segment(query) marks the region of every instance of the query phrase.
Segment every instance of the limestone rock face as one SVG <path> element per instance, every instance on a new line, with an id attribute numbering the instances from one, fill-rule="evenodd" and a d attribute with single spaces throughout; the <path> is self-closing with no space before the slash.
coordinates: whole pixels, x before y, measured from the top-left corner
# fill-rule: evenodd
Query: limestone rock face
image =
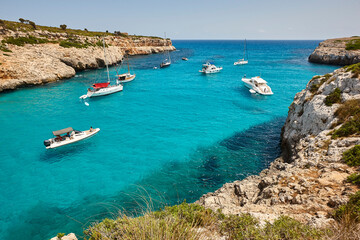
<path id="1" fill-rule="evenodd" d="M 329 39 L 322 42 L 319 45 L 309 57 L 310 62 L 327 64 L 338 65 L 343 65 L 341 66 L 354 64 L 360 62 L 360 50 L 345 50 L 346 44 L 349 40 L 359 39 L 357 38 L 341 38 L 339 39 Z"/>
<path id="2" fill-rule="evenodd" d="M 354 136 L 345 138 L 333 139 L 328 135 L 333 125 L 337 120 L 334 114 L 341 104 L 334 104 L 330 107 L 324 104 L 324 99 L 336 88 L 341 89 L 341 97 L 343 101 L 354 99 L 360 99 L 360 79 L 344 69 L 338 69 L 331 74 L 315 77 L 307 84 L 306 88 L 296 95 L 290 107 L 287 119 L 283 128 L 282 139 L 284 156 L 275 160 L 268 169 L 263 170 L 258 176 L 250 176 L 241 181 L 226 184 L 215 192 L 203 195 L 196 203 L 215 210 L 220 209 L 226 214 L 232 214 L 249 213 L 263 221 L 271 221 L 282 215 L 288 215 L 298 220 L 317 226 L 322 226 L 331 223 L 330 213 L 338 206 L 347 202 L 349 195 L 356 191 L 356 187 L 344 181 L 352 173 L 356 172 L 356 169 L 349 167 L 341 161 L 343 152 L 360 143 L 360 137 Z"/>
<path id="3" fill-rule="evenodd" d="M 73 233 L 69 233 L 71 234 L 66 235 L 60 239 L 58 237 L 54 237 L 49 240 L 78 240 L 75 234 Z"/>
<path id="4" fill-rule="evenodd" d="M 86 48 L 66 48 L 62 47 L 57 43 L 38 44 L 34 45 L 28 44 L 22 47 L 9 44 L 5 45 L 12 52 L 0 53 L 0 92 L 5 90 L 14 89 L 25 86 L 42 84 L 69 78 L 73 77 L 77 71 L 81 71 L 87 69 L 105 68 L 105 62 L 103 48 L 97 45 L 101 39 L 100 37 L 93 37 L 75 36 L 77 42 L 87 42 L 94 45 Z M 104 41 L 109 45 L 106 49 L 107 53 L 107 61 L 110 65 L 120 62 L 123 58 L 125 52 L 131 55 L 149 54 L 162 52 L 166 50 L 170 51 L 175 50 L 170 40 L 166 39 L 141 37 L 137 38 L 111 36 L 107 36 Z M 29 33 L 6 30 L 0 31 L 0 41 L 5 38 L 10 37 L 25 37 L 29 35 L 54 41 L 66 40 L 69 37 L 64 33 L 55 33 L 39 30 Z"/>

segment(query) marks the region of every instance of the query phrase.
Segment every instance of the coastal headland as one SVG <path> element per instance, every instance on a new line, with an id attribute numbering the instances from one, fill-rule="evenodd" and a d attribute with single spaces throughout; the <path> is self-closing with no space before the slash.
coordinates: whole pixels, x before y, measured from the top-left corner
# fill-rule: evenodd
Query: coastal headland
<path id="1" fill-rule="evenodd" d="M 352 37 L 340 38 L 333 39 L 329 39 L 322 42 L 319 45 L 309 57 L 308 59 L 310 62 L 317 63 L 325 64 L 338 65 L 342 66 L 354 64 L 360 62 L 360 37 L 356 36 Z"/>
<path id="2" fill-rule="evenodd" d="M 104 50 L 103 51 L 102 38 L 106 41 L 107 60 L 110 65 L 121 61 L 125 53 L 132 55 L 142 55 L 162 52 L 167 50 L 171 51 L 175 49 L 170 39 L 165 39 L 158 37 L 151 37 L 131 35 L 124 33 L 93 32 L 86 30 L 82 30 L 64 29 L 53 27 L 38 26 L 34 27 L 28 24 L 1 20 L 0 29 L 0 91 L 9 90 L 27 86 L 43 84 L 69 78 L 75 76 L 76 72 L 88 69 L 95 69 L 105 67 Z"/>

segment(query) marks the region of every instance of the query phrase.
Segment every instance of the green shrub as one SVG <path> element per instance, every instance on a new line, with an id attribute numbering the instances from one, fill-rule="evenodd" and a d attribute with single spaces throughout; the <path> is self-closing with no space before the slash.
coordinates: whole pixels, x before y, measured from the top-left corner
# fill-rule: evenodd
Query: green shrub
<path id="1" fill-rule="evenodd" d="M 83 43 L 75 41 L 64 41 L 66 40 L 62 41 L 58 44 L 62 47 L 66 48 L 70 48 L 73 47 L 78 48 L 86 48 L 90 46 L 93 46 L 89 43 Z"/>
<path id="2" fill-rule="evenodd" d="M 324 232 L 319 229 L 314 228 L 303 224 L 289 217 L 285 216 L 282 216 L 275 220 L 273 224 L 267 223 L 265 229 L 266 237 L 262 239 L 317 239 L 321 239 L 324 234 Z"/>
<path id="3" fill-rule="evenodd" d="M 331 105 L 335 103 L 340 103 L 341 101 L 341 90 L 338 88 L 335 89 L 335 90 L 326 97 L 324 101 L 325 105 L 329 106 L 333 106 Z"/>
<path id="4" fill-rule="evenodd" d="M 336 110 L 335 115 L 338 119 L 338 124 L 340 124 L 348 120 L 350 120 L 351 117 L 360 115 L 360 99 L 355 99 L 353 100 L 349 100 L 345 102 Z"/>
<path id="5" fill-rule="evenodd" d="M 343 159 L 347 165 L 352 166 L 360 166 L 360 145 L 357 145 L 352 148 L 348 150 L 343 153 Z"/>
<path id="6" fill-rule="evenodd" d="M 351 71 L 353 73 L 352 78 L 358 78 L 360 74 L 360 63 L 356 63 L 358 64 L 355 64 L 347 66 L 344 67 L 347 72 Z"/>
<path id="7" fill-rule="evenodd" d="M 39 44 L 46 43 L 50 42 L 46 39 L 41 38 L 37 38 L 33 36 L 28 36 L 30 37 L 20 37 L 16 38 L 12 37 L 6 38 L 7 39 L 3 40 L 3 43 L 11 44 L 19 46 L 23 46 L 26 44 Z"/>
<path id="8" fill-rule="evenodd" d="M 346 122 L 338 129 L 333 132 L 332 135 L 332 139 L 335 139 L 339 137 L 346 137 L 351 135 L 358 134 L 360 133 L 360 119 L 358 115 L 357 117 Z"/>
<path id="9" fill-rule="evenodd" d="M 317 79 L 322 78 L 319 83 L 316 84 L 312 84 L 310 88 L 310 92 L 314 94 L 315 93 L 316 93 L 323 83 L 324 83 L 333 75 L 329 74 L 325 74 L 324 76 L 318 76 L 320 75 L 315 76 L 310 80 L 313 81 Z"/>
<path id="10" fill-rule="evenodd" d="M 6 47 L 7 46 L 1 45 L 0 45 L 0 51 L 7 52 L 13 52 Z"/>
<path id="11" fill-rule="evenodd" d="M 57 237 L 59 240 L 66 235 L 65 234 L 65 233 L 59 233 L 58 232 Z"/>
<path id="12" fill-rule="evenodd" d="M 60 27 L 62 30 L 66 30 L 67 26 L 68 25 L 63 24 L 61 25 L 60 26 Z"/>
<path id="13" fill-rule="evenodd" d="M 360 49 L 360 39 L 356 39 L 348 41 L 347 45 L 346 43 L 346 48 L 344 49 L 349 50 L 356 50 Z"/>
<path id="14" fill-rule="evenodd" d="M 360 173 L 355 173 L 351 174 L 349 177 L 348 175 L 347 182 L 357 185 L 360 185 Z"/>
<path id="15" fill-rule="evenodd" d="M 360 222 L 360 191 L 359 191 L 354 194 L 355 195 L 350 196 L 348 203 L 339 207 L 334 213 L 334 218 L 339 221 L 345 217 L 349 218 L 350 221 Z"/>
<path id="16" fill-rule="evenodd" d="M 230 240 L 231 239 L 251 239 L 255 237 L 253 236 L 258 236 L 258 238 L 261 234 L 261 230 L 259 226 L 259 221 L 253 217 L 249 214 L 242 214 L 239 216 L 231 215 L 225 218 L 222 222 L 220 228 L 220 232 L 224 235 L 228 235 Z"/>

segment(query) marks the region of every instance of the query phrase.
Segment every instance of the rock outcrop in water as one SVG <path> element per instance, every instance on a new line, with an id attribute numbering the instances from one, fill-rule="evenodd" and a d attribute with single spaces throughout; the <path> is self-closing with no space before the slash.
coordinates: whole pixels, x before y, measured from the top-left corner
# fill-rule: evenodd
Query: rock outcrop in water
<path id="1" fill-rule="evenodd" d="M 17 39 L 21 37 L 34 37 L 38 39 L 45 39 L 48 43 L 36 44 L 27 44 L 20 46 L 6 43 L 0 44 L 0 92 L 5 90 L 14 89 L 25 86 L 42 84 L 59 80 L 73 77 L 77 71 L 100 68 L 105 66 L 104 54 L 101 42 L 102 38 L 98 36 L 88 36 L 76 35 L 58 32 L 52 32 L 44 30 L 36 30 L 31 32 L 15 31 L 4 28 L 0 26 L 0 42 L 5 39 L 13 38 Z M 171 40 L 152 37 L 120 36 L 115 36 L 109 35 L 104 38 L 107 45 L 107 60 L 110 65 L 121 61 L 126 50 L 131 55 L 148 54 L 162 52 L 166 50 L 175 50 L 172 44 Z M 60 41 L 70 41 L 88 45 L 85 47 L 78 48 L 72 47 L 66 48 L 59 45 Z"/>
<path id="2" fill-rule="evenodd" d="M 345 182 L 346 178 L 357 170 L 342 163 L 342 153 L 360 143 L 360 136 L 356 135 L 334 139 L 331 135 L 335 129 L 339 129 L 342 125 L 335 113 L 346 101 L 353 99 L 360 99 L 360 80 L 358 74 L 342 68 L 323 76 L 316 76 L 308 83 L 306 89 L 296 94 L 294 101 L 289 108 L 288 117 L 283 128 L 282 139 L 283 156 L 275 160 L 268 169 L 264 170 L 257 176 L 250 176 L 243 180 L 227 183 L 215 192 L 203 195 L 196 203 L 215 210 L 220 209 L 226 214 L 238 214 L 247 212 L 263 220 L 272 220 L 282 215 L 288 215 L 300 221 L 304 221 L 321 227 L 332 221 L 330 214 L 336 207 L 347 202 L 350 194 L 356 191 L 355 186 Z M 335 103 L 328 107 L 324 102 L 328 95 L 333 94 L 336 88 L 340 90 L 341 103 Z"/>
<path id="3" fill-rule="evenodd" d="M 352 42 L 355 44 L 358 40 L 360 45 L 360 37 L 354 37 L 350 38 L 329 39 L 322 42 L 319 45 L 309 57 L 308 59 L 310 62 L 317 63 L 337 65 L 342 65 L 342 66 L 354 64 L 360 62 L 360 49 L 354 50 L 347 50 L 347 44 Z"/>

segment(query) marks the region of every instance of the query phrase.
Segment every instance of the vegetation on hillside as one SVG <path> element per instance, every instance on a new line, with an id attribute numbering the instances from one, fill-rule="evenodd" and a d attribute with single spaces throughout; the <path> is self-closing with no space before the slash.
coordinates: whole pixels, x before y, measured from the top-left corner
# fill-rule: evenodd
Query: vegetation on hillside
<path id="1" fill-rule="evenodd" d="M 51 42 L 47 39 L 43 38 L 37 38 L 33 36 L 30 36 L 26 37 L 19 37 L 15 38 L 13 37 L 9 37 L 3 40 L 2 39 L 2 44 L 11 44 L 19 46 L 23 46 L 26 44 L 39 44 Z"/>
<path id="2" fill-rule="evenodd" d="M 19 20 L 20 22 L 9 21 L 0 19 L 0 25 L 1 25 L 6 29 L 8 29 L 14 31 L 29 32 L 34 31 L 34 29 L 52 32 L 59 33 L 66 33 L 70 35 L 76 35 L 93 37 L 114 36 L 129 37 L 134 38 L 145 37 L 150 38 L 161 39 L 163 38 L 152 36 L 144 36 L 130 35 L 122 33 L 119 31 L 115 31 L 114 33 L 106 32 L 93 31 L 89 31 L 85 28 L 84 30 L 66 28 L 68 27 L 64 24 L 60 25 L 60 27 L 56 27 L 44 26 L 36 25 L 34 22 L 20 18 Z"/>
<path id="3" fill-rule="evenodd" d="M 338 88 L 336 88 L 333 92 L 328 95 L 324 100 L 325 105 L 330 106 L 331 106 L 335 103 L 340 103 L 341 101 L 341 90 Z"/>
<path id="4" fill-rule="evenodd" d="M 351 72 L 350 71 L 353 73 L 352 78 L 358 78 L 360 75 L 360 63 L 356 63 L 358 64 L 355 64 L 347 66 L 344 67 L 347 72 Z"/>
<path id="5" fill-rule="evenodd" d="M 310 87 L 310 92 L 314 94 L 316 93 L 323 83 L 324 83 L 333 75 L 331 74 L 325 74 L 324 76 L 320 76 L 318 75 L 313 77 L 310 81 L 313 82 L 318 79 L 320 79 L 320 82 L 316 84 L 314 82 Z"/>
<path id="6" fill-rule="evenodd" d="M 349 50 L 359 50 L 360 48 L 360 39 L 353 39 L 355 40 L 349 40 L 346 44 L 346 48 L 344 49 Z"/>
<path id="7" fill-rule="evenodd" d="M 343 159 L 346 164 L 350 166 L 360 166 L 360 145 L 357 145 L 348 150 L 343 153 Z"/>

